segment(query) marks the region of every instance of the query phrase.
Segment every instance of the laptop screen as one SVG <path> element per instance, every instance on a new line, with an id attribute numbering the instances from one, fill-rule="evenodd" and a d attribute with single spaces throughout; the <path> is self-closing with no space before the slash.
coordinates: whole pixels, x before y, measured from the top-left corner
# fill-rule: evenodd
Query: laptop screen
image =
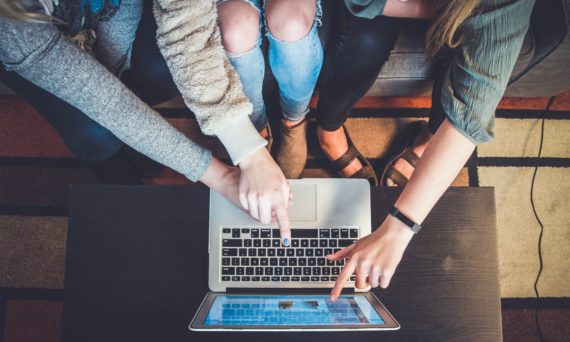
<path id="1" fill-rule="evenodd" d="M 348 325 L 381 325 L 386 324 L 365 296 L 357 295 L 343 295 L 335 302 L 331 302 L 329 295 L 267 295 L 263 296 L 255 295 L 247 295 L 231 296 L 221 295 L 216 297 L 204 321 L 204 326 L 283 326 L 294 325 L 298 326 L 329 325 L 339 326 Z"/>

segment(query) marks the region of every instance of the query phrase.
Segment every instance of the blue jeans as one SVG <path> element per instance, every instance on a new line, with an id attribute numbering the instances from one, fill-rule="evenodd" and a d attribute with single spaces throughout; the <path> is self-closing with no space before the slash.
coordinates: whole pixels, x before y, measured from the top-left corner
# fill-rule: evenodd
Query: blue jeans
<path id="1" fill-rule="evenodd" d="M 256 8 L 260 15 L 260 32 L 258 41 L 255 47 L 245 53 L 237 54 L 228 53 L 228 58 L 239 76 L 242 83 L 244 92 L 253 105 L 252 122 L 259 131 L 263 130 L 268 124 L 265 105 L 262 93 L 265 65 L 264 57 L 261 47 L 262 39 L 261 30 L 265 25 L 265 35 L 269 41 L 268 62 L 279 86 L 281 108 L 284 118 L 293 121 L 302 120 L 309 111 L 309 105 L 323 62 L 323 48 L 319 39 L 317 28 L 320 24 L 320 19 L 322 14 L 321 1 L 317 0 L 317 11 L 314 23 L 308 34 L 298 41 L 286 42 L 275 38 L 267 28 L 265 17 L 265 8 L 263 0 L 240 0 L 250 4 Z"/>

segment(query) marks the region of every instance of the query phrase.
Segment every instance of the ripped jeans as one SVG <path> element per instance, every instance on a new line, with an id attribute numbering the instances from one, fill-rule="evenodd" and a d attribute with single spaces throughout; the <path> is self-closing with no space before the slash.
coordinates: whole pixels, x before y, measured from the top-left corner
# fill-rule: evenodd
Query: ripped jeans
<path id="1" fill-rule="evenodd" d="M 295 41 L 282 41 L 273 36 L 268 28 L 265 16 L 265 0 L 240 0 L 253 6 L 259 14 L 260 32 L 256 46 L 244 53 L 236 54 L 228 53 L 228 58 L 239 76 L 242 83 L 244 92 L 253 105 L 252 122 L 259 131 L 263 130 L 268 124 L 265 105 L 262 93 L 265 65 L 264 56 L 261 48 L 263 27 L 269 43 L 268 62 L 279 87 L 281 109 L 284 118 L 291 121 L 297 121 L 302 119 L 308 114 L 310 101 L 323 63 L 323 48 L 318 33 L 322 13 L 321 0 L 315 0 L 317 8 L 315 19 L 309 33 L 299 40 Z"/>

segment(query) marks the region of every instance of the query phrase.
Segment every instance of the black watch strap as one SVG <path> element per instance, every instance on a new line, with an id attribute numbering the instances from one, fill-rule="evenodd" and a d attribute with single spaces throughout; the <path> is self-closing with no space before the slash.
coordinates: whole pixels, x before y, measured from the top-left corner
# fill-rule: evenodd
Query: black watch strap
<path id="1" fill-rule="evenodd" d="M 417 234 L 421 229 L 421 225 L 420 225 L 416 223 L 401 212 L 395 207 L 393 207 L 389 210 L 389 214 L 394 217 L 401 221 L 403 223 L 411 229 L 414 234 Z"/>

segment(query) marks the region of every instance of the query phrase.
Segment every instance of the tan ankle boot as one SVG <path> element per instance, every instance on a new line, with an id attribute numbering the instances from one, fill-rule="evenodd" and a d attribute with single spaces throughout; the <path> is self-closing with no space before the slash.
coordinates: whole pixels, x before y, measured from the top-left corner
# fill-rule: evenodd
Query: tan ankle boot
<path id="1" fill-rule="evenodd" d="M 308 123 L 306 118 L 292 127 L 288 127 L 281 122 L 279 138 L 279 149 L 277 153 L 277 163 L 282 170 L 286 178 L 291 179 L 299 178 L 306 164 L 307 156 L 307 131 Z"/>

